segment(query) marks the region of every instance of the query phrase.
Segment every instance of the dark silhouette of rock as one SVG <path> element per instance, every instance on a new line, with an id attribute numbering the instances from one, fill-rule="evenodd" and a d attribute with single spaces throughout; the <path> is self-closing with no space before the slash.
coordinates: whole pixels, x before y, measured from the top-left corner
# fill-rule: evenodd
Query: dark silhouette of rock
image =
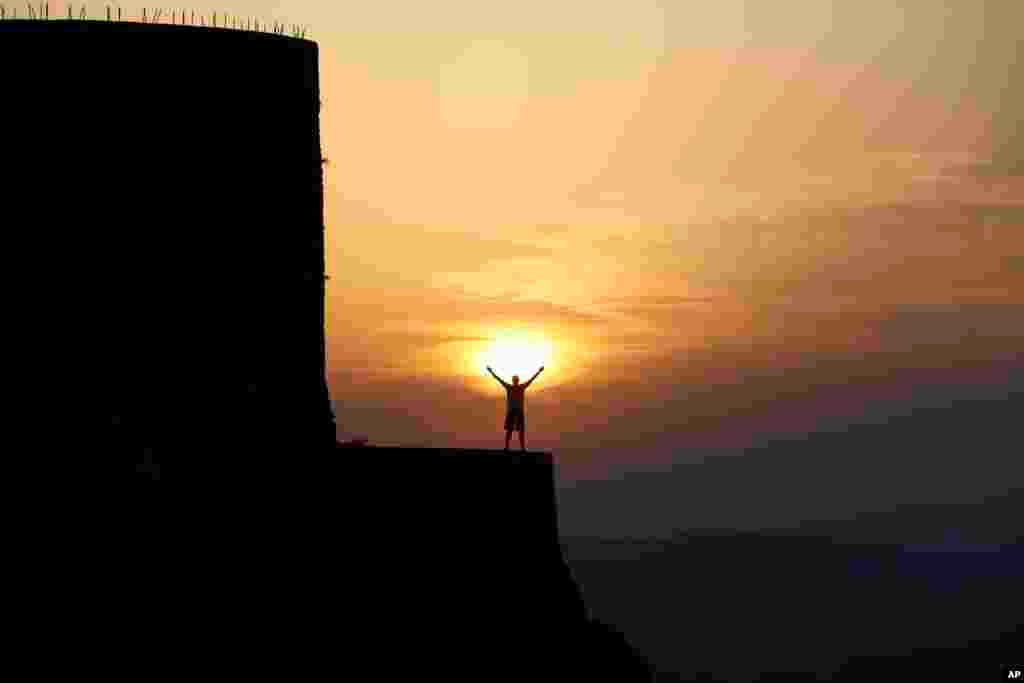
<path id="1" fill-rule="evenodd" d="M 218 479 L 189 482 L 174 491 L 162 480 L 161 495 L 138 501 L 134 508 L 135 537 L 128 546 L 131 566 L 146 568 L 145 576 L 130 577 L 118 590 L 147 597 L 137 600 L 139 633 L 188 661 L 198 656 L 232 659 L 234 670 L 296 676 L 331 671 L 373 679 L 431 676 L 462 681 L 560 677 L 571 680 L 650 681 L 651 666 L 618 631 L 592 618 L 561 552 L 552 464 L 549 454 L 447 449 L 409 449 L 366 446 L 303 457 L 294 452 L 283 455 L 275 472 L 258 466 L 233 478 L 218 470 Z M 181 624 L 187 624 L 187 640 L 200 649 L 180 649 Z"/>
<path id="2" fill-rule="evenodd" d="M 495 451 L 384 448 L 370 447 L 351 460 L 349 455 L 338 465 L 361 481 L 374 481 L 375 486 L 350 491 L 363 526 L 358 542 L 375 561 L 366 566 L 369 593 L 354 597 L 353 607 L 376 623 L 379 631 L 397 630 L 439 674 L 467 680 L 512 675 L 546 676 L 550 675 L 579 676 L 618 671 L 618 680 L 650 680 L 647 665 L 621 635 L 591 620 L 574 580 L 562 556 L 557 529 L 557 512 L 550 455 L 539 453 L 514 454 Z"/>
<path id="3" fill-rule="evenodd" d="M 324 302 L 323 193 L 319 120 L 318 47 L 314 42 L 275 34 L 188 26 L 60 19 L 47 21 L 0 21 L 0 61 L 8 67 L 2 84 L 4 153 L 0 162 L 7 180 L 2 211 L 5 230 L 36 239 L 53 264 L 39 288 L 40 313 L 58 320 L 46 337 L 63 346 L 62 383 L 97 416 L 89 427 L 90 449 L 114 454 L 141 468 L 137 478 L 152 482 L 151 465 L 159 465 L 160 479 L 188 479 L 211 460 L 231 461 L 334 441 L 335 428 L 324 373 Z"/>

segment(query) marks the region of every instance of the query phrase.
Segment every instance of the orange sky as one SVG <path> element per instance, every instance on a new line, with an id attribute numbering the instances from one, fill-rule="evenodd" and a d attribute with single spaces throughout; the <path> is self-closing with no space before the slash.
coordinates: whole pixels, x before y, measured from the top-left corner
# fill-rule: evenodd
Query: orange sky
<path id="1" fill-rule="evenodd" d="M 1020 93 L 1019 26 L 1024 25 L 1024 5 L 988 0 L 821 0 L 725 0 L 703 5 L 647 0 L 600 3 L 536 0 L 505 3 L 464 0 L 341 2 L 238 0 L 209 11 L 305 24 L 320 47 L 327 245 L 329 385 L 341 436 L 367 435 L 371 442 L 495 448 L 501 445 L 502 389 L 482 372 L 491 342 L 520 331 L 548 344 L 547 370 L 527 394 L 528 445 L 556 452 L 569 476 L 597 476 L 613 464 L 662 464 L 709 451 L 752 448 L 768 433 L 805 433 L 830 420 L 852 419 L 945 382 L 1005 387 L 1024 342 L 1024 97 Z"/>
<path id="2" fill-rule="evenodd" d="M 830 456 L 781 467 L 789 448 L 765 453 L 764 445 L 908 413 L 936 401 L 1021 395 L 1024 337 L 1024 109 L 1019 36 L 1024 4 L 997 0 L 722 0 L 701 4 L 648 0 L 595 3 L 582 0 L 463 0 L 340 2 L 236 0 L 205 11 L 306 25 L 320 52 L 325 188 L 328 383 L 342 439 L 361 435 L 378 444 L 500 448 L 504 395 L 484 371 L 494 341 L 521 332 L 548 349 L 544 358 L 502 370 L 530 376 L 541 361 L 548 367 L 527 394 L 528 447 L 555 452 L 560 482 L 619 477 L 630 468 L 686 471 L 691 493 L 688 463 L 746 462 L 741 478 L 777 478 L 764 507 L 722 504 L 720 486 L 701 515 L 738 510 L 756 525 L 784 499 L 822 503 L 800 477 L 813 470 L 823 477 L 858 479 L 873 491 L 847 491 L 849 507 L 890 487 L 891 498 L 1002 490 L 1021 477 L 1019 461 L 992 446 L 946 461 L 943 477 L 921 477 L 933 455 L 910 448 L 891 454 Z M 594 506 L 569 506 L 570 514 L 596 515 Z M 659 508 L 649 519 L 678 523 Z M 67 5 L 55 1 L 50 15 L 64 15 Z M 617 512 L 593 523 L 618 523 Z"/>
<path id="3" fill-rule="evenodd" d="M 805 31 L 789 29 L 742 3 L 725 3 L 710 38 L 679 27 L 697 17 L 621 13 L 620 22 L 578 31 L 548 26 L 529 2 L 504 29 L 478 15 L 479 30 L 377 26 L 373 40 L 329 25 L 320 31 L 324 107 L 321 122 L 327 157 L 328 300 L 330 385 L 343 435 L 368 435 L 371 441 L 466 446 L 500 446 L 501 390 L 472 363 L 480 349 L 501 331 L 528 330 L 551 340 L 556 353 L 528 398 L 529 445 L 554 450 L 695 442 L 734 447 L 751 441 L 745 412 L 779 408 L 796 394 L 815 396 L 831 383 L 866 376 L 862 402 L 893 393 L 894 369 L 923 364 L 935 371 L 1014 355 L 1024 337 L 1024 281 L 1017 257 L 1024 252 L 1024 178 L 997 167 L 1018 99 L 992 73 L 1010 78 L 1007 51 L 992 43 L 994 19 L 976 5 L 956 4 L 950 16 L 933 18 L 919 2 L 897 17 L 879 3 L 832 3 L 831 18 L 817 15 Z M 731 388 L 735 375 L 821 357 L 858 359 L 839 375 L 780 372 L 759 384 L 756 410 L 750 396 Z M 860 404 L 831 397 L 782 429 L 813 429 L 815 412 L 856 412 Z M 875 19 L 888 21 L 888 39 L 872 34 L 859 47 L 852 32 Z M 957 71 L 953 51 L 976 62 Z M 946 67 L 948 79 L 937 78 L 930 65 Z M 673 418 L 653 406 L 675 405 Z"/>

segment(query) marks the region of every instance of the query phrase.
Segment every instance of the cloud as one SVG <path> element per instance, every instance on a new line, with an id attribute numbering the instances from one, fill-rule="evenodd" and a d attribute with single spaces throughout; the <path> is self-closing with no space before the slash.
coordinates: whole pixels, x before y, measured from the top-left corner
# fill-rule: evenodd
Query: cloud
<path id="1" fill-rule="evenodd" d="M 335 210 L 349 228 L 339 232 L 333 242 L 334 248 L 343 253 L 358 252 L 360 256 L 371 257 L 366 251 L 380 256 L 382 260 L 401 260 L 402 256 L 411 255 L 410 263 L 429 263 L 432 270 L 443 269 L 457 270 L 475 266 L 490 260 L 546 257 L 552 253 L 550 249 L 525 242 L 496 236 L 489 231 L 449 230 L 435 226 L 402 223 L 391 216 L 387 209 L 371 207 L 366 201 L 339 199 Z M 422 254 L 431 254 L 428 262 Z M 403 245 L 400 251 L 394 247 L 398 244 Z"/>
<path id="2" fill-rule="evenodd" d="M 388 344 L 392 346 L 396 344 L 419 348 L 427 348 L 447 344 L 473 342 L 485 342 L 489 340 L 487 337 L 411 331 L 404 331 L 400 332 L 392 332 L 378 333 L 374 335 L 375 341 Z"/>
<path id="3" fill-rule="evenodd" d="M 954 400 L 995 399 L 1009 391 L 1021 392 L 1020 313 L 1019 306 L 904 306 L 881 322 L 883 345 L 866 353 L 846 336 L 862 322 L 855 316 L 826 317 L 806 312 L 789 313 L 784 319 L 791 332 L 803 328 L 812 344 L 770 343 L 765 339 L 736 338 L 736 343 L 684 350 L 653 347 L 640 354 L 623 353 L 606 358 L 585 375 L 534 393 L 530 398 L 531 446 L 563 453 L 564 477 L 593 476 L 625 467 L 657 466 L 723 453 L 758 455 L 749 449 L 818 430 L 837 430 L 849 423 L 884 424 L 891 416 Z M 374 366 L 390 356 L 380 345 L 377 359 L 362 366 L 331 366 L 331 393 L 338 402 L 339 423 L 346 429 L 396 443 L 475 447 L 500 447 L 501 395 L 484 393 L 468 379 L 423 375 L 410 368 L 378 369 Z M 405 333 L 404 345 L 442 343 L 459 335 Z M 966 323 L 981 331 L 976 337 L 1000 343 L 974 346 L 956 336 Z M 652 336 L 621 333 L 624 343 L 650 344 Z M 560 315 L 556 307 L 523 302 L 533 310 Z M 842 341 L 831 349 L 819 347 L 823 335 Z M 923 418 L 902 433 L 908 438 L 928 422 Z M 853 445 L 843 457 L 859 458 Z M 880 445 L 867 437 L 856 443 Z M 823 457 L 810 448 L 805 457 Z M 477 301 L 483 307 L 501 302 Z"/>
<path id="4" fill-rule="evenodd" d="M 603 304 L 622 304 L 636 306 L 684 306 L 710 303 L 724 299 L 724 296 L 649 296 L 638 295 L 630 297 L 604 297 L 599 299 L 594 303 Z"/>
<path id="5" fill-rule="evenodd" d="M 1006 254 L 1024 253 L 1024 233 L 1016 229 L 1021 207 L 1002 204 L 978 204 L 950 197 L 938 202 L 902 201 L 859 207 L 809 209 L 773 219 L 755 215 L 694 226 L 675 237 L 673 251 L 692 255 L 687 263 L 680 263 L 694 285 L 727 289 L 758 306 L 787 300 L 792 308 L 823 310 L 833 303 L 846 311 L 856 307 L 866 311 L 900 303 L 942 303 L 958 301 L 1009 300 L 1024 298 L 1024 283 L 1007 271 Z"/>
<path id="6" fill-rule="evenodd" d="M 826 63 L 812 50 L 752 48 L 710 49 L 677 49 L 646 76 L 644 94 L 621 134 L 607 168 L 589 187 L 591 201 L 599 205 L 605 195 L 630 200 L 633 207 L 668 208 L 668 194 L 676 196 L 677 217 L 691 211 L 711 218 L 753 206 L 775 210 L 792 205 L 861 202 L 901 196 L 912 178 L 934 165 L 924 151 L 987 149 L 989 118 L 968 100 L 953 108 L 945 100 L 919 93 L 910 82 L 886 74 L 875 65 Z"/>
<path id="7" fill-rule="evenodd" d="M 929 387 L 945 400 L 901 414 L 879 414 L 844 429 L 834 429 L 815 434 L 778 435 L 744 451 L 698 447 L 682 439 L 674 450 L 667 444 L 658 449 L 669 462 L 636 462 L 649 452 L 636 448 L 608 453 L 615 459 L 605 463 L 599 450 L 574 454 L 572 460 L 560 460 L 561 476 L 569 479 L 595 476 L 616 481 L 600 485 L 593 501 L 579 500 L 568 490 L 569 509 L 600 516 L 603 508 L 595 503 L 611 496 L 620 502 L 616 509 L 630 510 L 630 515 L 610 514 L 592 527 L 628 528 L 635 534 L 650 534 L 700 526 L 739 529 L 797 525 L 812 519 L 850 519 L 861 513 L 929 503 L 979 503 L 989 496 L 1004 494 L 1022 476 L 1022 461 L 1013 456 L 1014 435 L 1023 392 L 1010 402 L 997 391 L 979 391 L 978 401 L 954 401 L 965 396 L 965 387 Z M 577 528 L 588 528 L 594 520 L 580 517 L 569 522 Z M 979 449 L 978 434 L 986 434 L 985 447 Z M 579 488 L 581 498 L 589 489 Z"/>
<path id="8" fill-rule="evenodd" d="M 606 379 L 562 387 L 549 398 L 543 397 L 543 411 L 548 417 L 547 427 L 567 436 L 562 440 L 567 446 L 598 449 L 631 442 L 637 451 L 663 451 L 670 446 L 680 449 L 745 449 L 771 434 L 794 435 L 842 426 L 846 422 L 884 420 L 886 415 L 914 410 L 914 406 L 945 405 L 946 399 L 978 397 L 996 400 L 1014 387 L 1020 393 L 1024 356 L 1006 352 L 1000 357 L 889 353 L 866 354 L 852 350 L 824 352 L 784 350 L 776 353 L 751 354 L 738 349 L 734 352 L 673 353 L 656 358 L 623 359 Z M 577 415 L 588 415 L 604 423 L 592 430 L 574 423 Z"/>
<path id="9" fill-rule="evenodd" d="M 541 234 L 549 236 L 565 234 L 570 230 L 570 226 L 566 224 L 545 224 L 536 226 L 536 231 Z"/>
<path id="10" fill-rule="evenodd" d="M 966 102 L 956 107 L 916 92 L 910 82 L 887 76 L 875 66 L 828 64 L 809 49 L 679 48 L 625 78 L 578 81 L 574 90 L 559 96 L 530 96 L 515 127 L 502 131 L 460 131 L 447 128 L 439 118 L 437 95 L 429 81 L 372 79 L 365 69 L 337 65 L 324 74 L 326 92 L 336 90 L 347 104 L 323 123 L 329 148 L 337 142 L 349 161 L 328 173 L 332 192 L 384 207 L 401 222 L 468 227 L 481 222 L 513 226 L 687 219 L 733 212 L 748 205 L 768 206 L 898 196 L 909 179 L 933 168 L 927 158 L 914 156 L 925 150 L 970 150 L 984 145 L 987 119 Z"/>
<path id="11" fill-rule="evenodd" d="M 1005 349 L 1024 348 L 1024 302 L 1019 303 L 959 305 L 945 304 L 921 306 L 899 306 L 887 312 L 885 316 L 875 324 L 883 345 L 909 351 L 920 350 L 926 347 L 935 346 L 955 347 L 957 352 L 969 355 L 976 352 L 979 346 L 1002 343 Z"/>
<path id="12" fill-rule="evenodd" d="M 519 316 L 557 320 L 573 320 L 585 323 L 596 323 L 602 320 L 601 316 L 577 309 L 573 307 L 549 301 L 517 300 L 499 296 L 481 296 L 470 293 L 438 288 L 370 288 L 346 290 L 346 296 L 338 301 L 339 306 L 368 313 L 375 310 L 384 317 L 409 320 L 422 319 L 441 323 L 478 320 L 489 316 L 512 317 Z"/>
<path id="13" fill-rule="evenodd" d="M 497 301 L 487 304 L 486 311 L 481 311 L 482 317 L 497 318 L 518 318 L 543 322 L 564 323 L 588 326 L 601 325 L 607 323 L 608 319 L 602 316 L 576 309 L 572 307 L 549 302 L 523 300 L 525 301 Z"/>

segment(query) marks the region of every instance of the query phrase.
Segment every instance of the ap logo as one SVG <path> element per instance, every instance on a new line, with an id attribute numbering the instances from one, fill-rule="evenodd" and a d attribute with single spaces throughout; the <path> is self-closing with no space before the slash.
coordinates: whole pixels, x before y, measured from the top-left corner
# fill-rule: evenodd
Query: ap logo
<path id="1" fill-rule="evenodd" d="M 1004 680 L 1013 681 L 1024 681 L 1024 666 L 1007 666 L 1005 669 L 1005 673 Z"/>

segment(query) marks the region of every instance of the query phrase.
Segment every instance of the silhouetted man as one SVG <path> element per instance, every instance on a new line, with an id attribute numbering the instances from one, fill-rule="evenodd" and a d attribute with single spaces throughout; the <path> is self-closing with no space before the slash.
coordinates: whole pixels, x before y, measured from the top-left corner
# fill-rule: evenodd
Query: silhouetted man
<path id="1" fill-rule="evenodd" d="M 544 369 L 543 365 L 531 379 L 524 384 L 519 385 L 519 375 L 513 375 L 511 385 L 505 382 L 495 374 L 491 367 L 487 366 L 488 371 L 507 391 L 507 412 L 505 422 L 506 437 L 505 442 L 505 450 L 508 450 L 512 431 L 518 431 L 521 450 L 525 452 L 525 432 L 524 399 L 525 390 Z"/>

